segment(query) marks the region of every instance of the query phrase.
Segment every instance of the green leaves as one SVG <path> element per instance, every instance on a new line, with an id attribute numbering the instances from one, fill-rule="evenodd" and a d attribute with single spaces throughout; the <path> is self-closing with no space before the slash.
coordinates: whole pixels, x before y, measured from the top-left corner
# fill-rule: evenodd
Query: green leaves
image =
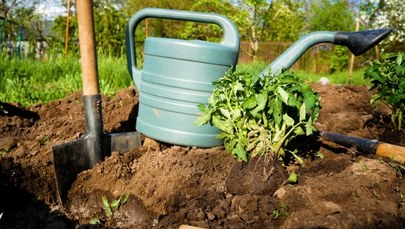
<path id="1" fill-rule="evenodd" d="M 237 158 L 246 161 L 252 157 L 266 154 L 270 154 L 274 156 L 284 156 L 284 147 L 289 141 L 299 135 L 311 135 L 314 128 L 313 125 L 317 117 L 320 108 L 319 95 L 295 75 L 288 72 L 284 72 L 280 75 L 259 77 L 244 72 L 234 73 L 228 72 L 225 76 L 213 83 L 215 87 L 211 96 L 206 105 L 200 104 L 198 107 L 202 114 L 195 122 L 195 125 L 200 126 L 208 123 L 215 126 L 222 131 L 217 137 L 224 140 L 225 149 Z M 295 157 L 297 161 L 300 158 Z"/>
<path id="2" fill-rule="evenodd" d="M 111 204 L 109 201 L 107 197 L 106 196 L 102 196 L 102 200 L 104 208 L 105 211 L 108 217 L 112 217 L 113 213 L 113 211 L 118 210 L 123 204 L 127 202 L 129 197 L 130 193 L 128 193 L 124 196 L 122 196 L 119 198 L 111 201 Z"/>
<path id="3" fill-rule="evenodd" d="M 106 214 L 110 217 L 111 217 L 113 213 L 112 214 L 112 209 L 110 204 L 106 196 L 102 196 L 102 200 Z"/>
<path id="4" fill-rule="evenodd" d="M 370 103 L 375 105 L 377 107 L 381 103 L 385 103 L 392 109 L 391 118 L 394 128 L 398 130 L 402 129 L 402 124 L 404 120 L 403 114 L 405 110 L 405 61 L 404 63 L 405 53 L 395 53 L 391 54 L 388 54 L 383 57 L 382 61 L 374 61 L 366 70 L 363 77 L 370 79 L 372 86 L 370 90 L 377 89 L 377 93 L 372 96 Z"/>

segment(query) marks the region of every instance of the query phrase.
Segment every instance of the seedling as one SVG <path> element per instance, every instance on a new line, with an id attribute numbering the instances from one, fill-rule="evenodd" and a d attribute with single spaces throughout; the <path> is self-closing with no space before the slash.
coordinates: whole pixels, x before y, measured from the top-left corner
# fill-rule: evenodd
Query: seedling
<path id="1" fill-rule="evenodd" d="M 323 159 L 324 157 L 324 155 L 320 152 L 318 150 L 315 154 L 315 157 L 319 159 Z"/>
<path id="2" fill-rule="evenodd" d="M 3 147 L 0 151 L 0 156 L 4 156 L 8 153 L 10 152 L 10 148 L 7 146 Z"/>
<path id="3" fill-rule="evenodd" d="M 109 201 L 106 196 L 102 196 L 102 200 L 104 207 L 104 209 L 108 217 L 110 217 L 113 215 L 113 211 L 118 210 L 123 204 L 127 202 L 130 193 L 128 193 L 124 196 L 122 196 L 119 198 L 110 202 Z M 124 197 L 123 199 L 121 198 Z"/>
<path id="4" fill-rule="evenodd" d="M 296 184 L 298 181 L 299 174 L 294 173 L 296 172 L 291 172 L 289 175 L 288 179 L 283 182 L 282 186 L 286 184 Z"/>
<path id="5" fill-rule="evenodd" d="M 274 209 L 272 213 L 274 218 L 276 219 L 283 216 L 288 216 L 288 212 L 287 205 L 285 203 L 281 203 L 279 209 Z"/>
<path id="6" fill-rule="evenodd" d="M 285 147 L 291 140 L 300 135 L 311 135 L 315 129 L 313 125 L 316 120 L 321 107 L 318 94 L 293 73 L 285 71 L 281 74 L 274 76 L 268 75 L 263 77 L 259 76 L 254 76 L 249 73 L 240 72 L 234 73 L 229 72 L 223 77 L 213 83 L 215 87 L 207 105 L 201 103 L 198 107 L 204 113 L 194 122 L 198 126 L 208 123 L 215 126 L 221 130 L 218 139 L 224 139 L 225 149 L 237 158 L 247 162 L 250 157 L 265 155 L 285 157 Z M 289 151 L 298 163 L 303 164 L 302 159 L 296 155 L 296 151 Z"/>
<path id="7" fill-rule="evenodd" d="M 99 218 L 95 218 L 90 220 L 90 224 L 94 225 L 101 224 L 102 224 Z"/>
<path id="8" fill-rule="evenodd" d="M 395 53 L 393 54 L 388 54 L 383 57 L 382 61 L 374 61 L 366 70 L 364 76 L 367 78 L 371 79 L 372 86 L 369 90 L 377 89 L 377 93 L 373 95 L 370 102 L 377 107 L 379 104 L 383 103 L 389 106 L 392 110 L 391 117 L 391 122 L 396 130 L 401 130 L 404 122 L 405 102 L 405 53 Z"/>
<path id="9" fill-rule="evenodd" d="M 46 142 L 50 141 L 49 140 L 48 136 L 43 136 L 45 137 L 42 137 L 39 141 L 40 146 L 44 146 L 46 143 Z"/>

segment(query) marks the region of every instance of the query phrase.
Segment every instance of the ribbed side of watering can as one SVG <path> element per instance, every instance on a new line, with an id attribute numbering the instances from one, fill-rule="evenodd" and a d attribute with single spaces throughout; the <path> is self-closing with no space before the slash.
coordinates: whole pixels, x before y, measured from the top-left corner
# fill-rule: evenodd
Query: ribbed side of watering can
<path id="1" fill-rule="evenodd" d="M 216 137 L 219 131 L 216 127 L 205 125 L 197 128 L 193 123 L 201 113 L 197 107 L 198 104 L 207 103 L 213 89 L 212 82 L 223 76 L 231 67 L 237 64 L 239 49 L 239 40 L 238 33 L 231 21 L 221 15 L 170 10 L 148 9 L 147 16 L 214 23 L 220 25 L 224 30 L 224 40 L 220 43 L 216 43 L 194 40 L 186 40 L 150 37 L 146 39 L 144 49 L 144 62 L 142 70 L 138 70 L 135 66 L 131 65 L 132 76 L 140 94 L 138 116 L 136 125 L 137 131 L 151 138 L 168 143 L 189 146 L 210 147 L 222 144 Z M 131 36 L 131 30 L 127 35 Z"/>

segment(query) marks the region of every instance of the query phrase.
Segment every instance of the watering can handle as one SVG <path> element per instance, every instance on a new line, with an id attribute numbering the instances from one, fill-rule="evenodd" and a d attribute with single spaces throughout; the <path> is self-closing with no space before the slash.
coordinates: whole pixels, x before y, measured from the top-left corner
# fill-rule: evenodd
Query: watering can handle
<path id="1" fill-rule="evenodd" d="M 136 28 L 141 21 L 146 18 L 151 18 L 172 19 L 185 21 L 189 21 L 218 24 L 223 30 L 224 32 L 223 38 L 221 44 L 237 50 L 239 49 L 239 33 L 237 29 L 234 25 L 229 19 L 224 16 L 216 14 L 210 13 L 194 12 L 178 10 L 174 10 L 153 8 L 146 8 L 139 11 L 132 16 L 128 23 L 126 31 L 126 40 L 127 58 L 128 68 L 132 77 L 134 80 L 135 84 L 139 84 L 140 80 L 140 74 L 141 72 L 137 66 L 136 58 L 135 41 L 135 32 Z M 137 87 L 140 85 L 136 85 Z"/>

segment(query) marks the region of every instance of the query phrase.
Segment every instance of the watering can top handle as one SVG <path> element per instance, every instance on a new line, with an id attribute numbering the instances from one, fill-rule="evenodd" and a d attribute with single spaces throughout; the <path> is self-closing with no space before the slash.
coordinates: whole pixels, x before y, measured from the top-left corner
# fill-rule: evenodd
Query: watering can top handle
<path id="1" fill-rule="evenodd" d="M 155 8 L 146 8 L 139 11 L 132 16 L 128 23 L 128 29 L 131 35 L 133 35 L 137 26 L 143 19 L 148 18 L 152 18 L 171 19 L 178 20 L 199 22 L 208 23 L 213 23 L 219 25 L 224 31 L 224 35 L 223 39 L 221 43 L 230 47 L 239 48 L 239 34 L 237 29 L 233 23 L 229 19 L 224 16 L 212 13 L 194 12 L 178 10 L 163 9 Z"/>
<path id="2" fill-rule="evenodd" d="M 221 44 L 236 50 L 239 50 L 239 46 L 240 42 L 239 37 L 239 33 L 233 22 L 224 16 L 216 14 L 211 13 L 195 12 L 176 10 L 153 8 L 146 8 L 139 11 L 132 16 L 128 23 L 126 32 L 126 36 L 127 44 L 126 42 L 127 51 L 128 67 L 131 75 L 135 82 L 135 84 L 139 84 L 139 78 L 134 75 L 139 75 L 140 71 L 137 67 L 136 59 L 135 42 L 135 36 L 134 36 L 136 28 L 141 21 L 147 18 L 153 18 L 170 19 L 186 21 L 190 21 L 208 23 L 216 24 L 220 26 L 224 31 L 223 38 L 220 44 Z"/>

